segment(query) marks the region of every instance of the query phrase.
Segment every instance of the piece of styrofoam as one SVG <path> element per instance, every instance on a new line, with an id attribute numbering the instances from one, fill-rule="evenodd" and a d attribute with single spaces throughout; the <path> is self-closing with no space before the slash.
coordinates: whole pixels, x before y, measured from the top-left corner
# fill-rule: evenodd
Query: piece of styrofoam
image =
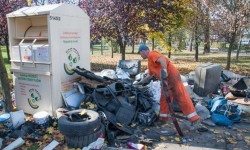
<path id="1" fill-rule="evenodd" d="M 51 150 L 55 148 L 59 143 L 57 141 L 53 140 L 50 144 L 46 146 L 43 150 Z"/>
<path id="2" fill-rule="evenodd" d="M 20 137 L 19 138 L 3 149 L 4 150 L 12 150 L 20 146 L 26 142 Z"/>
<path id="3" fill-rule="evenodd" d="M 18 128 L 19 126 L 25 123 L 25 118 L 24 111 L 22 110 L 18 110 L 20 111 L 10 112 L 10 114 L 13 126 L 14 129 Z"/>

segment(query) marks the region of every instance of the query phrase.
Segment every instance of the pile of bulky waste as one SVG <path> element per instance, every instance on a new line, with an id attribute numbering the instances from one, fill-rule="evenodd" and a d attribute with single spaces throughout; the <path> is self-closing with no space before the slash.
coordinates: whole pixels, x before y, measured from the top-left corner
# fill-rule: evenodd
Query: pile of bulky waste
<path id="1" fill-rule="evenodd" d="M 140 73 L 137 71 L 135 78 L 130 78 L 132 73 L 117 67 L 116 71 L 109 69 L 105 69 L 101 73 L 97 74 L 77 66 L 74 70 L 82 79 L 78 82 L 74 82 L 71 88 L 63 92 L 62 95 L 65 105 L 63 108 L 58 108 L 56 112 L 57 118 L 52 117 L 41 111 L 41 115 L 46 119 L 38 119 L 27 114 L 22 111 L 11 112 L 10 114 L 0 117 L 1 124 L 0 137 L 0 146 L 5 150 L 17 148 L 18 149 L 24 149 L 28 147 L 34 147 L 34 149 L 67 149 L 74 148 L 86 150 L 90 149 L 121 148 L 126 148 L 142 150 L 151 149 L 154 142 L 171 140 L 169 141 L 184 144 L 192 143 L 192 138 L 179 137 L 173 123 L 168 124 L 158 121 L 159 116 L 161 91 L 161 83 L 154 77 L 148 81 L 143 85 L 137 85 L 137 83 L 147 76 L 148 72 Z M 197 113 L 202 120 L 203 126 L 199 127 L 197 132 L 209 132 L 209 128 L 220 126 L 232 127 L 234 123 L 245 121 L 240 116 L 243 112 L 248 110 L 250 93 L 250 81 L 248 77 L 237 75 L 225 70 L 217 72 L 217 76 L 214 75 L 212 79 L 206 78 L 204 82 L 201 82 L 202 71 L 198 69 L 189 73 L 189 77 L 181 76 L 182 81 L 195 107 Z M 177 103 L 173 100 L 173 108 L 179 123 L 187 124 L 188 120 L 183 114 Z M 208 67 L 213 64 L 206 64 Z M 211 84 L 213 88 L 208 88 Z M 6 121 L 11 118 L 11 122 Z M 189 131 L 183 131 L 184 134 Z"/>

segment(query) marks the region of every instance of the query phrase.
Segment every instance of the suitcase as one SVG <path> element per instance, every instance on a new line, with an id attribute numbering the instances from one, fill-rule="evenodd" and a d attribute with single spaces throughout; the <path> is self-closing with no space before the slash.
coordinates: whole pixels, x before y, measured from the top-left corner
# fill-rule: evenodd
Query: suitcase
<path id="1" fill-rule="evenodd" d="M 218 90 L 220 82 L 221 72 L 222 67 L 221 64 L 217 64 L 208 63 L 204 64 L 203 64 L 197 67 L 195 71 L 194 88 L 194 92 L 200 96 L 206 96 L 210 93 L 216 93 Z"/>

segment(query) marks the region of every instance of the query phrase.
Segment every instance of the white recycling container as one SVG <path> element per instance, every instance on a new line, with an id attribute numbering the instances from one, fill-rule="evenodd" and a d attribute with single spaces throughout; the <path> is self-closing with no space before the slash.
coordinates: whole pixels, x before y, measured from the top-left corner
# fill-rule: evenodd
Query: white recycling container
<path id="1" fill-rule="evenodd" d="M 50 115 L 55 116 L 57 109 L 63 106 L 64 102 L 60 93 L 73 87 L 72 83 L 80 80 L 80 76 L 74 73 L 72 69 L 78 66 L 90 70 L 90 27 L 88 15 L 84 13 L 84 11 L 77 6 L 68 4 L 55 4 L 53 5 L 49 5 L 30 7 L 25 7 L 11 13 L 7 14 L 10 50 L 11 54 L 11 68 L 10 70 L 13 74 L 13 79 L 15 94 L 16 106 L 18 110 L 24 110 L 24 112 L 31 114 L 35 114 L 36 112 L 45 111 Z"/>

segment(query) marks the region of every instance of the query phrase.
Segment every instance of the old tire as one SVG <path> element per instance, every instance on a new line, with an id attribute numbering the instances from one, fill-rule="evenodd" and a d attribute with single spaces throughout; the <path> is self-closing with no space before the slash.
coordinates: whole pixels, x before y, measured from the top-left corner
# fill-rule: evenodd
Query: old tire
<path id="1" fill-rule="evenodd" d="M 58 128 L 61 133 L 68 136 L 80 136 L 87 135 L 91 134 L 100 128 L 101 122 L 101 118 L 97 112 L 91 110 L 87 110 L 87 115 L 89 116 L 89 120 L 80 122 L 72 122 L 69 120 L 67 115 L 64 115 L 59 118 L 58 123 Z M 67 113 L 66 114 L 80 113 L 83 110 L 81 109 L 77 110 L 71 111 Z"/>
<path id="2" fill-rule="evenodd" d="M 65 140 L 68 146 L 76 148 L 81 148 L 81 149 L 86 146 L 87 146 L 91 143 L 97 140 L 100 134 L 102 133 L 104 138 L 105 136 L 105 128 L 103 124 L 101 124 L 101 127 L 96 131 L 91 134 L 82 136 L 69 136 L 65 135 Z"/>

